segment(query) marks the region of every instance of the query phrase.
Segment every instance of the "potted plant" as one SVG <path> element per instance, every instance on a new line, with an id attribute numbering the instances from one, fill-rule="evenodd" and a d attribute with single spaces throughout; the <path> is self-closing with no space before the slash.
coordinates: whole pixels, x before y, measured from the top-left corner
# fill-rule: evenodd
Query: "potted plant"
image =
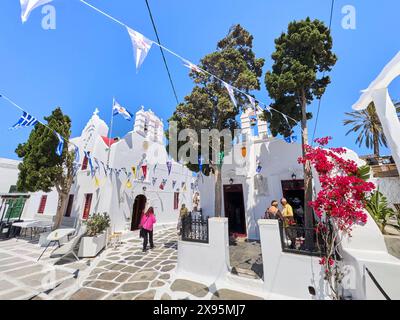
<path id="1" fill-rule="evenodd" d="M 86 233 L 82 238 L 80 244 L 78 255 L 81 258 L 91 257 L 95 257 L 105 247 L 107 239 L 106 231 L 110 226 L 110 219 L 107 213 L 102 214 L 98 213 L 92 215 L 88 220 L 84 222 L 86 226 Z"/>

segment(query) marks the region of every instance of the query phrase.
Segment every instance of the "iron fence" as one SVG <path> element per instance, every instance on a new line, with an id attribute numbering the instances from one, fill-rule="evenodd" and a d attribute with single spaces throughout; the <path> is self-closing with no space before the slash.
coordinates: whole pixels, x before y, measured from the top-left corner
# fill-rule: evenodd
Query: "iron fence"
<path id="1" fill-rule="evenodd" d="M 202 216 L 194 217 L 190 214 L 182 220 L 181 233 L 182 237 L 182 241 L 196 242 L 203 243 L 209 243 L 209 237 L 208 216 L 206 219 Z"/>
<path id="2" fill-rule="evenodd" d="M 314 256 L 319 256 L 323 255 L 327 251 L 322 240 L 318 235 L 314 228 L 306 228 L 302 226 L 284 226 L 281 222 L 279 225 L 282 247 L 283 252 Z"/>

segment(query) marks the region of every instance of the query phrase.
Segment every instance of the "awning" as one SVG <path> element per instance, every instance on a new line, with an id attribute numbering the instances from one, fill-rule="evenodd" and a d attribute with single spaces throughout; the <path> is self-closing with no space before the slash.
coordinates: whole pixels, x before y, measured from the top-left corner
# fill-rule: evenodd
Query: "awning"
<path id="1" fill-rule="evenodd" d="M 109 147 L 113 144 L 117 142 L 118 140 L 119 139 L 110 138 L 103 136 L 102 137 L 102 138 L 105 144 Z"/>

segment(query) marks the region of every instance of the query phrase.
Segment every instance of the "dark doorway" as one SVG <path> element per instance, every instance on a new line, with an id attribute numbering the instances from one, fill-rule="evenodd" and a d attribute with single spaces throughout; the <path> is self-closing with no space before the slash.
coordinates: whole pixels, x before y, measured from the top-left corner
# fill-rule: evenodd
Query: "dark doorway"
<path id="1" fill-rule="evenodd" d="M 139 227 L 140 221 L 142 214 L 142 213 L 145 208 L 146 202 L 147 200 L 145 196 L 143 195 L 138 195 L 135 199 L 133 209 L 131 227 L 131 231 L 137 230 Z"/>
<path id="2" fill-rule="evenodd" d="M 234 234 L 242 236 L 246 236 L 246 224 L 244 204 L 243 189 L 242 185 L 225 185 L 223 189 L 224 193 L 224 199 L 225 215 L 228 219 L 229 229 L 230 234 Z"/>
<path id="3" fill-rule="evenodd" d="M 298 225 L 304 225 L 304 212 L 305 206 L 304 208 L 305 203 L 304 198 L 304 180 L 289 180 L 287 181 L 282 181 L 283 197 L 287 199 L 288 203 L 293 207 L 295 217 L 294 217 Z"/>

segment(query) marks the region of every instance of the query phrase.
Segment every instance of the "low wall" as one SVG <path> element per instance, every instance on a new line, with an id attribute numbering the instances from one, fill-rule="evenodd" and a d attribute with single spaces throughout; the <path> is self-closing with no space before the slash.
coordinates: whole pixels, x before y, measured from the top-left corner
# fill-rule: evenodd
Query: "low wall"
<path id="1" fill-rule="evenodd" d="M 209 244 L 184 241 L 178 240 L 178 259 L 177 272 L 178 276 L 186 277 L 201 278 L 208 282 L 215 282 L 216 280 L 224 278 L 230 270 L 229 245 L 228 222 L 228 218 L 209 218 Z"/>
<path id="2" fill-rule="evenodd" d="M 329 290 L 326 283 L 323 278 L 324 274 L 323 270 L 319 264 L 319 258 L 287 253 L 282 252 L 282 248 L 278 220 L 259 220 L 260 236 L 263 260 L 264 280 L 264 290 L 269 293 L 293 297 L 299 299 L 327 299 Z M 308 288 L 310 286 L 314 287 L 316 292 L 316 297 L 310 296 Z"/>

